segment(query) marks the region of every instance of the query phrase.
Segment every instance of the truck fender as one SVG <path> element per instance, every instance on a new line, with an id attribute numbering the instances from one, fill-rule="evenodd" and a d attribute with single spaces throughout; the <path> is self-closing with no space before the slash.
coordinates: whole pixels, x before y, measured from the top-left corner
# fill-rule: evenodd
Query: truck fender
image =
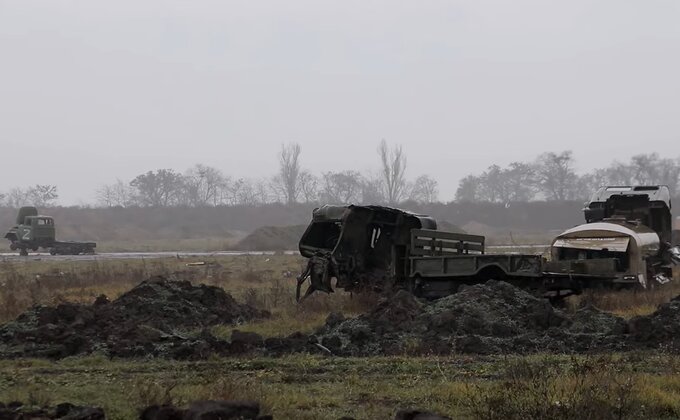
<path id="1" fill-rule="evenodd" d="M 475 277 L 476 277 L 482 280 L 504 280 L 507 276 L 507 272 L 499 265 L 495 263 L 491 263 L 482 267 L 476 272 Z"/>

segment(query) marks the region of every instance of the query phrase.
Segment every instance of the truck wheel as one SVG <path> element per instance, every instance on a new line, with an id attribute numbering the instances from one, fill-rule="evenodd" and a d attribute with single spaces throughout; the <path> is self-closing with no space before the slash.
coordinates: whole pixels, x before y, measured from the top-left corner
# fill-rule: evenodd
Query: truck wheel
<path id="1" fill-rule="evenodd" d="M 11 243 L 10 246 L 10 250 L 15 251 L 17 250 L 17 245 L 15 243 Z"/>
<path id="2" fill-rule="evenodd" d="M 20 251 L 20 256 L 28 256 L 28 250 L 25 248 L 21 248 Z"/>
<path id="3" fill-rule="evenodd" d="M 57 255 L 57 253 L 56 249 L 52 248 L 51 247 L 49 251 L 50 255 Z"/>

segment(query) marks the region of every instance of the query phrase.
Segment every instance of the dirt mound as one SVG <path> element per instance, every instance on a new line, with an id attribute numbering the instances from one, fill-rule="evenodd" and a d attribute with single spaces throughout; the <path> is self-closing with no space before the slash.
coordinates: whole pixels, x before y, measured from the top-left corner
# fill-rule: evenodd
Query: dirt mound
<path id="1" fill-rule="evenodd" d="M 218 400 L 200 400 L 191 402 L 186 408 L 177 407 L 173 405 L 151 405 L 140 411 L 139 420 L 195 420 L 199 419 L 242 420 L 273 420 L 275 416 L 263 414 L 260 403 L 256 401 Z M 73 420 L 105 420 L 106 416 L 104 410 L 98 407 L 77 406 L 69 403 L 62 403 L 52 407 L 37 407 L 15 401 L 7 404 L 0 403 L 0 420 L 18 420 L 23 419 L 46 420 L 54 419 Z M 398 411 L 394 420 L 450 420 L 450 418 L 422 410 L 407 409 Z M 350 417 L 341 417 L 346 420 L 354 420 Z M 301 409 L 301 413 L 305 410 Z"/>
<path id="2" fill-rule="evenodd" d="M 169 405 L 160 405 L 149 406 L 141 412 L 140 420 L 162 420 L 175 419 L 179 420 L 186 419 L 216 419 L 227 420 L 231 419 L 250 420 L 272 420 L 275 418 L 271 415 L 261 415 L 260 403 L 252 401 L 219 401 L 205 400 L 192 402 L 188 408 L 184 409 Z M 396 420 L 451 420 L 451 418 L 436 414 L 432 412 L 413 409 L 407 409 L 405 410 L 399 410 L 394 418 Z M 355 420 L 351 417 L 345 416 L 338 420 Z"/>
<path id="3" fill-rule="evenodd" d="M 22 314 L 14 321 L 0 327 L 0 357 L 38 357 L 59 358 L 82 353 L 102 352 L 111 356 L 125 357 L 138 356 L 158 356 L 184 358 L 205 356 L 215 351 L 223 351 L 227 346 L 206 332 L 192 335 L 186 332 L 218 324 L 235 323 L 268 316 L 268 313 L 238 303 L 221 288 L 206 285 L 194 286 L 187 281 L 173 281 L 163 277 L 154 277 L 142 283 L 112 302 L 100 296 L 93 305 L 62 304 L 55 307 L 38 306 Z"/>
<path id="4" fill-rule="evenodd" d="M 284 337 L 263 337 L 255 333 L 233 330 L 230 341 L 217 339 L 205 328 L 217 324 L 235 324 L 270 315 L 238 302 L 220 288 L 155 277 L 144 282 L 112 302 L 101 296 L 91 305 L 64 304 L 53 307 L 38 306 L 28 311 L 12 322 L 0 326 L 0 358 L 27 357 L 59 358 L 79 354 L 98 352 L 114 357 L 163 357 L 183 359 L 202 359 L 210 355 L 261 354 L 273 356 L 301 352 L 356 356 L 411 354 L 445 354 L 456 353 L 491 354 L 545 352 L 561 353 L 607 352 L 651 348 L 680 352 L 680 296 L 660 307 L 655 313 L 628 321 L 589 306 L 570 314 L 553 307 L 545 300 L 504 282 L 490 280 L 483 284 L 464 287 L 456 294 L 431 302 L 423 302 L 404 290 L 381 301 L 371 312 L 352 318 L 333 313 L 314 335 L 297 333 Z"/>
<path id="5" fill-rule="evenodd" d="M 237 243 L 234 249 L 248 251 L 268 251 L 291 250 L 297 250 L 300 238 L 306 229 L 307 225 L 295 225 L 293 226 L 270 226 L 262 227 L 257 229 Z"/>
<path id="6" fill-rule="evenodd" d="M 244 420 L 271 420 L 274 418 L 269 415 L 260 416 L 260 406 L 259 402 L 249 401 L 202 400 L 191 403 L 188 408 L 184 409 L 169 405 L 158 405 L 150 406 L 143 410 L 140 415 L 141 420 L 197 419 Z"/>
<path id="7" fill-rule="evenodd" d="M 336 317 L 326 323 L 318 333 L 321 344 L 336 354 L 350 355 L 401 354 L 407 353 L 424 354 L 470 353 L 481 354 L 519 353 L 544 351 L 565 353 L 595 350 L 615 350 L 624 349 L 626 344 L 620 340 L 628 332 L 628 325 L 624 320 L 592 308 L 587 308 L 570 315 L 552 307 L 549 303 L 507 283 L 492 280 L 485 283 L 464 288 L 458 293 L 425 305 L 407 292 L 401 291 L 388 300 L 382 301 L 371 313 L 354 318 L 340 321 Z"/>
<path id="8" fill-rule="evenodd" d="M 36 407 L 16 401 L 5 404 L 0 402 L 0 419 L 38 419 L 42 420 L 55 419 L 82 420 L 105 420 L 105 414 L 102 408 L 77 406 L 69 403 L 61 403 L 54 407 Z"/>
<path id="9" fill-rule="evenodd" d="M 630 337 L 638 347 L 659 348 L 675 352 L 680 351 L 680 296 L 677 296 L 668 303 L 661 305 L 655 312 L 648 316 L 641 316 L 635 317 L 630 320 Z"/>

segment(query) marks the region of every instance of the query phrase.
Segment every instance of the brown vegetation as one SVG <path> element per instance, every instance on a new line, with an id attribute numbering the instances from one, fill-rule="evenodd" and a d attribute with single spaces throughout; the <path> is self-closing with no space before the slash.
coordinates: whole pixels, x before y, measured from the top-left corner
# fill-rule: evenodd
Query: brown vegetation
<path id="1" fill-rule="evenodd" d="M 303 261 L 300 257 L 291 255 L 254 255 L 250 256 L 225 256 L 206 260 L 198 258 L 175 258 L 140 260 L 58 262 L 40 263 L 10 261 L 0 262 L 0 322 L 11 320 L 32 306 L 41 304 L 52 305 L 69 302 L 91 304 L 101 293 L 114 300 L 148 277 L 161 275 L 176 279 L 218 286 L 231 293 L 237 300 L 274 313 L 271 320 L 244 325 L 241 329 L 258 332 L 277 331 L 282 335 L 295 331 L 308 331 L 322 324 L 330 311 L 339 311 L 351 314 L 361 312 L 375 302 L 372 296 L 354 296 L 344 293 L 321 295 L 307 301 L 307 305 L 298 305 L 295 301 L 295 277 L 301 270 Z"/>

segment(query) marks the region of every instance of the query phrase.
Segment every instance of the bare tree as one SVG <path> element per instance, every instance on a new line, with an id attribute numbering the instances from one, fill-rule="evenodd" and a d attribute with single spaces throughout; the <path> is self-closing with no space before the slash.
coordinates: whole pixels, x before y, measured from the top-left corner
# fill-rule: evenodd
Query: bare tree
<path id="1" fill-rule="evenodd" d="M 382 179 L 379 175 L 375 176 L 363 177 L 363 181 L 361 187 L 361 203 L 368 204 L 383 204 L 387 201 L 384 192 L 383 183 Z"/>
<path id="2" fill-rule="evenodd" d="M 481 181 L 480 188 L 478 192 L 482 201 L 497 202 L 506 202 L 507 200 L 508 194 L 505 182 L 503 171 L 498 165 L 491 165 L 481 176 Z"/>
<path id="3" fill-rule="evenodd" d="M 471 175 L 461 180 L 456 195 L 457 201 L 481 201 L 505 203 L 515 201 L 529 201 L 535 196 L 535 183 L 534 176 L 535 172 L 531 165 L 525 163 L 513 162 L 506 168 L 502 168 L 497 165 L 492 165 L 479 176 Z"/>
<path id="4" fill-rule="evenodd" d="M 58 198 L 57 187 L 54 185 L 46 185 L 36 184 L 36 185 L 28 189 L 27 194 L 28 201 L 32 203 L 32 205 L 40 207 L 48 207 L 53 205 Z"/>
<path id="5" fill-rule="evenodd" d="M 276 197 L 271 194 L 271 189 L 267 181 L 263 179 L 259 179 L 254 181 L 253 182 L 253 186 L 254 196 L 258 204 L 264 204 L 271 203 L 276 201 Z"/>
<path id="6" fill-rule="evenodd" d="M 650 154 L 642 154 L 633 156 L 629 163 L 613 162 L 609 167 L 602 169 L 598 169 L 590 173 L 583 176 L 583 184 L 589 188 L 591 192 L 603 185 L 652 185 L 663 184 L 668 185 L 673 195 L 677 192 L 680 181 L 680 160 L 674 159 L 662 158 L 656 153 Z"/>
<path id="7" fill-rule="evenodd" d="M 301 171 L 299 177 L 298 185 L 299 189 L 299 194 L 301 198 L 305 203 L 316 202 L 318 198 L 319 194 L 318 187 L 319 189 L 319 181 L 317 177 L 307 171 Z"/>
<path id="8" fill-rule="evenodd" d="M 221 202 L 230 205 L 243 205 L 250 206 L 260 204 L 258 195 L 255 184 L 252 180 L 245 178 L 240 178 L 227 184 L 226 188 L 223 189 L 221 195 Z"/>
<path id="9" fill-rule="evenodd" d="M 506 202 L 511 201 L 520 202 L 529 201 L 534 198 L 536 185 L 535 178 L 535 170 L 530 164 L 518 162 L 512 162 L 503 172 L 506 195 Z"/>
<path id="10" fill-rule="evenodd" d="M 235 205 L 242 204 L 241 199 L 241 195 L 246 186 L 248 179 L 240 178 L 233 181 L 228 182 L 219 192 L 220 196 L 219 203 L 230 205 Z"/>
<path id="11" fill-rule="evenodd" d="M 113 188 L 114 200 L 115 205 L 123 207 L 128 207 L 133 206 L 137 204 L 135 200 L 134 193 L 132 189 L 129 184 L 119 179 L 117 179 L 115 184 L 111 187 Z"/>
<path id="12" fill-rule="evenodd" d="M 22 188 L 13 188 L 6 194 L 6 202 L 8 207 L 17 208 L 31 204 L 30 201 L 27 190 Z"/>
<path id="13" fill-rule="evenodd" d="M 99 205 L 110 207 L 128 207 L 134 204 L 134 200 L 132 188 L 128 184 L 118 178 L 114 184 L 104 185 L 97 190 L 97 201 Z"/>
<path id="14" fill-rule="evenodd" d="M 283 145 L 279 154 L 279 173 L 274 179 L 272 185 L 274 190 L 282 199 L 286 204 L 292 204 L 296 202 L 299 191 L 299 184 L 301 172 L 299 158 L 301 151 L 300 145 L 296 143 L 291 143 L 287 145 Z"/>
<path id="15" fill-rule="evenodd" d="M 434 179 L 427 175 L 421 175 L 414 181 L 413 185 L 410 189 L 410 194 L 409 199 L 422 203 L 432 203 L 438 201 L 439 191 L 438 186 L 438 182 Z"/>
<path id="16" fill-rule="evenodd" d="M 115 203 L 114 194 L 112 186 L 107 184 L 99 188 L 96 193 L 96 198 L 98 205 L 106 207 L 114 207 Z"/>
<path id="17" fill-rule="evenodd" d="M 662 184 L 668 185 L 670 190 L 674 193 L 677 187 L 680 173 L 680 167 L 677 160 L 667 159 L 662 159 L 656 152 L 651 154 L 641 154 L 632 157 L 630 165 L 632 178 L 631 184 L 653 185 Z"/>
<path id="18" fill-rule="evenodd" d="M 481 200 L 480 194 L 482 179 L 478 176 L 472 175 L 468 175 L 459 181 L 459 184 L 456 193 L 455 197 L 456 201 L 465 202 L 476 202 Z"/>
<path id="19" fill-rule="evenodd" d="M 350 170 L 339 172 L 327 172 L 322 175 L 320 197 L 322 202 L 341 204 L 358 203 L 361 199 L 364 180 L 359 172 Z"/>
<path id="20" fill-rule="evenodd" d="M 184 179 L 185 194 L 188 204 L 194 206 L 202 206 L 215 205 L 219 204 L 222 197 L 222 191 L 226 188 L 228 180 L 219 169 L 201 164 L 197 164 L 186 172 Z"/>
<path id="21" fill-rule="evenodd" d="M 406 158 L 400 145 L 396 146 L 391 149 L 388 147 L 387 142 L 383 139 L 378 147 L 378 151 L 381 161 L 381 179 L 384 192 L 388 204 L 394 205 L 403 199 L 405 194 L 407 185 L 405 176 L 406 166 Z"/>
<path id="22" fill-rule="evenodd" d="M 139 205 L 159 207 L 164 207 L 172 205 L 176 203 L 184 187 L 183 176 L 170 169 L 160 169 L 155 172 L 150 171 L 144 174 L 139 175 L 129 183 L 135 189 Z"/>
<path id="23" fill-rule="evenodd" d="M 680 182 L 680 159 L 663 159 L 660 164 L 659 173 L 659 183 L 668 185 L 671 193 L 675 195 L 679 192 Z"/>
<path id="24" fill-rule="evenodd" d="M 574 199 L 577 194 L 577 185 L 578 177 L 573 168 L 573 157 L 571 151 L 565 151 L 559 154 L 551 152 L 540 155 L 537 160 L 536 165 L 536 172 L 537 184 L 540 191 L 544 195 L 546 199 L 555 200 L 565 200 Z"/>

